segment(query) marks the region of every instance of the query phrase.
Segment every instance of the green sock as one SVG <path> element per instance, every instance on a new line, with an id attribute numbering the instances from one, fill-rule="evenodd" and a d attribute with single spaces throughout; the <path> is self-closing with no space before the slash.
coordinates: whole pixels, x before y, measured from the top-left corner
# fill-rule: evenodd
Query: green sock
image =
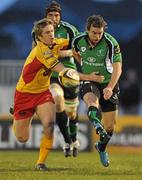
<path id="1" fill-rule="evenodd" d="M 95 127 L 98 123 L 101 124 L 101 121 L 102 117 L 101 112 L 98 108 L 94 106 L 90 106 L 88 109 L 88 115 L 89 119 Z"/>
<path id="2" fill-rule="evenodd" d="M 74 119 L 70 119 L 69 124 L 69 132 L 72 140 L 74 143 L 77 139 L 78 123 L 78 116 Z"/>

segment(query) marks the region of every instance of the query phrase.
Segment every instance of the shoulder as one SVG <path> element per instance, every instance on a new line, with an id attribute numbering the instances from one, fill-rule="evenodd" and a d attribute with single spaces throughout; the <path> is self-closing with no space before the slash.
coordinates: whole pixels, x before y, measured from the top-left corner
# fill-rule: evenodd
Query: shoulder
<path id="1" fill-rule="evenodd" d="M 68 30 L 68 31 L 77 32 L 78 32 L 77 28 L 73 25 L 67 22 L 63 21 L 61 21 L 60 23 L 60 27 L 61 26 Z"/>
<path id="2" fill-rule="evenodd" d="M 33 48 L 33 54 L 37 57 L 39 61 L 43 61 L 41 60 L 46 56 L 51 56 L 51 50 L 47 47 L 49 46 L 44 45 L 44 44 L 38 41 L 37 40 L 37 44 L 35 48 Z"/>
<path id="3" fill-rule="evenodd" d="M 79 43 L 80 41 L 85 39 L 87 35 L 87 34 L 88 33 L 84 32 L 82 33 L 81 33 L 78 35 L 73 39 L 73 43 Z"/>
<path id="4" fill-rule="evenodd" d="M 105 32 L 104 35 L 104 37 L 106 40 L 107 41 L 114 45 L 118 44 L 117 40 L 111 35 L 109 33 Z"/>
<path id="5" fill-rule="evenodd" d="M 55 38 L 54 41 L 56 44 L 68 43 L 70 41 L 68 39 L 62 38 Z"/>
<path id="6" fill-rule="evenodd" d="M 61 21 L 60 24 L 62 26 L 72 28 L 77 28 L 75 26 L 65 21 Z"/>
<path id="7" fill-rule="evenodd" d="M 37 57 L 41 56 L 41 51 L 42 53 L 41 48 L 38 43 L 31 51 L 31 54 L 35 56 L 39 56 Z"/>
<path id="8" fill-rule="evenodd" d="M 106 38 L 106 42 L 107 42 L 109 48 L 112 49 L 113 49 L 114 55 L 118 55 L 119 54 L 121 56 L 121 52 L 120 47 L 117 41 L 113 36 L 108 33 L 105 33 L 104 36 Z M 118 58 L 122 59 L 122 57 L 120 57 Z"/>

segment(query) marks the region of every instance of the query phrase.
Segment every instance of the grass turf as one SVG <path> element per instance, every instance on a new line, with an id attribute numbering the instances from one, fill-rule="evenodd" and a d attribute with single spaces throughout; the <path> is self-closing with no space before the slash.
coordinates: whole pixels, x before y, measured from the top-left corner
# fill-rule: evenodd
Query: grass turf
<path id="1" fill-rule="evenodd" d="M 4 151 L 0 150 L 0 179 L 3 180 L 81 180 L 98 180 L 96 179 L 103 180 L 127 180 L 127 179 L 131 180 L 142 179 L 142 167 L 141 169 L 142 161 L 142 153 L 134 153 L 120 152 L 122 153 L 116 152 L 109 152 L 111 164 L 107 168 L 102 166 L 99 160 L 99 155 L 95 152 L 81 152 L 77 158 L 69 157 L 71 158 L 65 158 L 62 152 L 51 152 L 47 160 L 47 164 L 49 168 L 49 171 L 43 172 L 35 171 L 34 168 L 35 162 L 38 156 L 38 151 Z"/>

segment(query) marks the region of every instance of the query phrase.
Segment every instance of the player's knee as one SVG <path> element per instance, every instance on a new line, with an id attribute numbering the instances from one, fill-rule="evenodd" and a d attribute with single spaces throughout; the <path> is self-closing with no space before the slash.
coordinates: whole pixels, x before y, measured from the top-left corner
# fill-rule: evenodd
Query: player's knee
<path id="1" fill-rule="evenodd" d="M 106 131 L 111 132 L 115 131 L 114 130 L 114 126 L 110 126 L 112 125 L 108 126 L 104 126 L 106 130 Z"/>
<path id="2" fill-rule="evenodd" d="M 50 122 L 45 126 L 44 127 L 44 132 L 48 137 L 52 137 L 53 136 L 54 128 L 54 122 Z"/>
<path id="3" fill-rule="evenodd" d="M 95 97 L 93 93 L 86 93 L 83 98 L 88 107 L 92 106 L 99 107 L 99 99 L 96 95 Z"/>
<path id="4" fill-rule="evenodd" d="M 65 109 L 64 102 L 64 98 L 62 97 L 58 97 L 60 98 L 56 98 L 55 103 L 56 101 L 56 110 L 57 112 L 61 112 Z"/>
<path id="5" fill-rule="evenodd" d="M 65 109 L 67 114 L 70 119 L 75 119 L 77 115 L 77 108 L 79 104 L 78 98 L 77 98 L 73 100 L 65 100 Z"/>
<path id="6" fill-rule="evenodd" d="M 101 121 L 102 117 L 102 115 L 100 109 L 98 109 L 98 108 L 94 106 L 90 106 L 88 109 L 88 113 L 87 113 L 90 120 L 97 119 Z"/>
<path id="7" fill-rule="evenodd" d="M 65 107 L 64 109 L 64 104 L 60 103 L 56 104 L 56 110 L 57 112 L 61 112 L 64 111 Z"/>
<path id="8" fill-rule="evenodd" d="M 19 142 L 24 143 L 28 141 L 29 137 L 29 135 L 27 135 L 24 133 L 22 133 L 18 131 L 17 130 L 13 124 L 13 132 L 16 138 Z"/>
<path id="9" fill-rule="evenodd" d="M 54 98 L 59 97 L 57 96 L 61 97 L 59 96 L 64 96 L 64 94 L 63 90 L 58 84 L 54 83 L 50 85 L 50 90 Z"/>
<path id="10" fill-rule="evenodd" d="M 65 109 L 64 104 L 64 97 L 62 96 L 58 96 L 54 97 L 54 98 L 56 106 L 56 110 L 57 112 L 61 112 Z"/>
<path id="11" fill-rule="evenodd" d="M 28 141 L 28 137 L 16 136 L 18 137 L 16 137 L 19 142 L 24 143 Z"/>

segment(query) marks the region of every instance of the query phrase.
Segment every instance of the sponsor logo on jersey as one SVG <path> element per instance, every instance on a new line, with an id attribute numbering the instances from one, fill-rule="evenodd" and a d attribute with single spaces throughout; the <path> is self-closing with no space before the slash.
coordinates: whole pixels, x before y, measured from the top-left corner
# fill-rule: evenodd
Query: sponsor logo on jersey
<path id="1" fill-rule="evenodd" d="M 43 52 L 44 57 L 46 55 L 52 56 L 50 55 L 52 55 L 52 51 L 47 51 Z"/>
<path id="2" fill-rule="evenodd" d="M 104 63 L 100 63 L 88 62 L 86 61 L 83 63 L 91 66 L 104 66 Z"/>
<path id="3" fill-rule="evenodd" d="M 81 47 L 81 51 L 84 52 L 86 51 L 86 47 Z"/>
<path id="4" fill-rule="evenodd" d="M 119 45 L 117 46 L 115 46 L 114 49 L 114 53 L 116 54 L 120 53 L 120 49 Z"/>
<path id="5" fill-rule="evenodd" d="M 54 57 L 54 56 L 51 51 L 46 51 L 48 52 L 43 52 L 43 53 L 45 60 L 47 60 Z"/>
<path id="6" fill-rule="evenodd" d="M 93 57 L 88 57 L 87 60 L 89 63 L 92 63 L 96 62 L 96 59 Z"/>

